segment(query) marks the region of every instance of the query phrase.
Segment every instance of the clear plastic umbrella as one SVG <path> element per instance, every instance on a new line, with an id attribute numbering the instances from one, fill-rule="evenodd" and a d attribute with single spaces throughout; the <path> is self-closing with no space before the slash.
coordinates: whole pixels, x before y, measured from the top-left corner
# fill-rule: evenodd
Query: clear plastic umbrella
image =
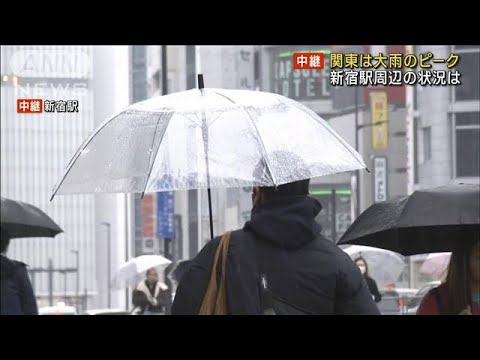
<path id="1" fill-rule="evenodd" d="M 120 288 L 126 286 L 134 286 L 146 276 L 146 271 L 151 268 L 156 268 L 159 273 L 159 279 L 161 282 L 163 274 L 162 271 L 172 262 L 168 259 L 159 255 L 143 255 L 132 259 L 122 265 L 114 275 L 112 281 L 112 285 L 117 288 Z"/>
<path id="2" fill-rule="evenodd" d="M 156 192 L 163 191 L 254 186 L 275 186 L 304 179 L 359 169 L 366 167 L 360 155 L 323 120 L 315 113 L 301 104 L 278 94 L 245 90 L 232 90 L 203 88 L 203 78 L 199 76 L 199 88 L 154 98 L 133 105 L 101 124 L 80 147 L 68 165 L 63 176 L 54 189 L 52 197 L 56 194 L 87 193 L 99 192 L 108 193 Z M 254 176 L 254 169 L 261 161 L 265 163 L 265 171 L 262 177 Z"/>
<path id="3" fill-rule="evenodd" d="M 381 288 L 388 284 L 395 283 L 403 271 L 406 265 L 403 256 L 397 253 L 379 248 L 365 246 L 353 245 L 342 249 L 354 260 L 359 257 L 364 258 L 367 264 L 369 274 L 377 283 L 380 288 Z"/>

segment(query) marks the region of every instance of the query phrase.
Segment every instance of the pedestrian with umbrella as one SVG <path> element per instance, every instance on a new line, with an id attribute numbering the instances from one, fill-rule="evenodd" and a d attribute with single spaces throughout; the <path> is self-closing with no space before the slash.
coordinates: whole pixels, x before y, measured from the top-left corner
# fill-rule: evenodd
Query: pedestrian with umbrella
<path id="1" fill-rule="evenodd" d="M 480 315 L 480 239 L 470 238 L 457 243 L 451 255 L 446 279 L 444 283 L 428 292 L 423 298 L 417 311 L 417 315 Z"/>
<path id="2" fill-rule="evenodd" d="M 164 309 L 168 299 L 168 288 L 165 283 L 158 280 L 158 271 L 154 268 L 147 269 L 145 280 L 141 281 L 133 292 L 132 299 L 133 304 L 137 309 L 133 310 L 135 314 L 147 315 L 152 314 L 159 314 L 164 312 Z"/>
<path id="3" fill-rule="evenodd" d="M 367 263 L 365 259 L 361 257 L 360 257 L 355 260 L 355 263 L 364 277 L 370 291 L 375 302 L 377 303 L 381 301 L 382 297 L 378 289 L 377 283 L 376 282 L 370 275 L 368 271 L 368 267 Z"/>
<path id="4" fill-rule="evenodd" d="M 251 218 L 242 229 L 228 233 L 208 243 L 194 259 L 178 285 L 171 314 L 219 314 L 311 315 L 332 314 L 374 315 L 379 313 L 361 273 L 349 256 L 321 234 L 321 227 L 314 219 L 322 208 L 318 201 L 308 196 L 309 179 L 271 187 L 254 187 L 252 194 L 253 202 Z M 302 160 L 292 154 L 271 153 L 271 159 L 288 159 L 292 167 L 302 166 Z M 260 162 L 255 175 L 260 177 L 267 172 L 266 162 Z"/>
<path id="5" fill-rule="evenodd" d="M 137 314 L 163 313 L 166 305 L 168 301 L 169 293 L 167 285 L 159 278 L 159 273 L 163 273 L 164 269 L 169 266 L 172 262 L 168 259 L 160 255 L 143 255 L 131 259 L 122 265 L 115 273 L 112 280 L 112 285 L 116 288 L 131 286 L 135 288 L 132 295 L 132 303 L 135 308 L 133 312 Z"/>
<path id="6" fill-rule="evenodd" d="M 346 246 L 340 246 L 355 262 L 358 265 L 362 266 L 361 270 L 363 274 L 368 274 L 368 278 L 375 279 L 376 286 L 382 288 L 390 284 L 396 283 L 404 270 L 406 265 L 404 258 L 400 254 L 387 250 L 374 247 L 355 245 Z M 362 265 L 357 259 L 363 259 Z M 371 281 L 367 280 L 367 283 L 373 284 Z"/>
<path id="7" fill-rule="evenodd" d="M 0 310 L 0 315 L 38 315 L 38 309 L 36 300 L 32 286 L 26 269 L 27 265 L 21 262 L 9 259 L 6 254 L 10 241 L 10 236 L 2 225 L 0 237 L 0 280 L 1 284 L 0 299 L 1 299 Z"/>
<path id="8" fill-rule="evenodd" d="M 2 197 L 0 199 L 1 205 L 0 230 L 0 281 L 1 285 L 0 298 L 0 315 L 38 315 L 38 308 L 34 292 L 27 271 L 27 265 L 21 262 L 9 259 L 7 256 L 7 252 L 11 239 L 15 238 L 38 237 L 53 237 L 63 231 L 52 219 L 42 211 L 32 205 Z"/>
<path id="9" fill-rule="evenodd" d="M 339 244 L 351 244 L 373 246 L 397 252 L 406 256 L 410 255 L 439 252 L 452 252 L 446 282 L 427 295 L 417 313 L 422 314 L 479 314 L 479 283 L 480 201 L 480 185 L 462 183 L 415 191 L 409 196 L 376 203 L 362 213 L 354 222 L 340 239 Z"/>
<path id="10" fill-rule="evenodd" d="M 272 289 L 278 288 L 278 299 L 285 295 L 284 304 L 291 312 L 332 314 L 339 313 L 379 314 L 358 269 L 350 258 L 334 245 L 320 235 L 320 227 L 314 220 L 322 206 L 308 195 L 309 178 L 366 168 L 359 154 L 314 112 L 297 102 L 277 94 L 256 91 L 203 88 L 203 77 L 199 75 L 198 88 L 147 100 L 133 105 L 102 124 L 85 140 L 68 165 L 52 195 L 97 192 L 152 192 L 197 189 L 207 189 L 209 210 L 211 243 L 199 254 L 196 262 L 182 278 L 171 313 L 198 313 L 210 276 L 216 274 L 213 265 L 222 253 L 222 272 L 229 271 L 226 281 L 231 283 L 229 298 L 238 303 L 228 304 L 230 313 L 252 314 L 262 313 L 259 297 L 267 294 L 269 272 L 273 272 L 271 283 Z M 220 238 L 214 239 L 211 193 L 211 188 L 227 188 L 232 187 L 252 187 L 255 200 L 250 230 L 224 234 L 220 245 Z M 259 274 L 252 261 L 256 258 L 255 246 L 261 247 L 268 248 L 257 252 L 260 258 L 268 258 L 270 253 L 277 262 L 265 266 L 265 274 Z M 301 288 L 302 280 L 310 279 L 306 287 L 289 295 L 286 289 Z M 187 283 L 195 284 L 191 276 L 201 278 L 191 295 Z M 247 267 L 241 269 L 242 276 L 238 279 L 240 264 Z M 226 287 L 222 286 L 219 293 L 225 295 Z M 310 266 L 304 266 L 302 261 L 307 259 Z M 227 246 L 231 237 L 232 247 Z"/>

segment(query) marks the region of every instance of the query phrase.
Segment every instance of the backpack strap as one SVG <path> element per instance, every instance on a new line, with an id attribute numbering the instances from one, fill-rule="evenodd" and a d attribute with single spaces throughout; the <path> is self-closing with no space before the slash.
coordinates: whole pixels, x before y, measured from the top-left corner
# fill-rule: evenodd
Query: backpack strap
<path id="1" fill-rule="evenodd" d="M 275 312 L 274 305 L 273 296 L 271 291 L 268 286 L 268 280 L 267 275 L 262 265 L 264 263 L 260 260 L 259 256 L 258 241 L 254 240 L 254 246 L 255 250 L 256 262 L 258 273 L 259 278 L 260 294 L 260 299 L 261 315 L 276 315 L 276 310 Z"/>
<path id="2" fill-rule="evenodd" d="M 262 240 L 258 240 L 253 233 L 242 229 L 232 232 L 232 237 L 245 243 L 251 243 L 251 251 L 255 251 L 255 259 L 257 272 L 256 277 L 259 290 L 261 315 L 293 314 L 297 315 L 314 314 L 313 312 L 290 304 L 287 300 L 280 297 L 272 292 L 269 285 L 269 281 L 267 272 L 264 266 L 265 265 L 264 256 L 268 256 L 265 252 Z"/>
<path id="3" fill-rule="evenodd" d="M 261 257 L 260 245 L 255 236 L 250 232 L 242 229 L 232 232 L 232 237 L 245 244 L 250 243 L 252 251 L 254 252 L 255 260 L 256 272 L 255 276 L 257 283 L 259 293 L 260 307 L 261 315 L 276 315 L 273 296 L 268 284 L 268 276 L 263 266 L 264 262 Z"/>

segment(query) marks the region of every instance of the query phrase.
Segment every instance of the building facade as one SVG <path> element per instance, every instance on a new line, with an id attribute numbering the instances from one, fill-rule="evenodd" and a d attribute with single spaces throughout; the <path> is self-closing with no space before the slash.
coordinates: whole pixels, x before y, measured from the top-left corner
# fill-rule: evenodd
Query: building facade
<path id="1" fill-rule="evenodd" d="M 419 53 L 432 52 L 437 58 L 448 58 L 450 53 L 459 54 L 459 63 L 454 69 L 460 72 L 461 85 L 455 86 L 433 86 L 423 87 L 418 85 L 411 88 L 413 101 L 413 120 L 411 124 L 412 139 L 409 143 L 413 156 L 410 179 L 412 190 L 462 182 L 467 183 L 479 183 L 480 171 L 480 90 L 479 82 L 480 74 L 480 46 L 414 46 L 414 52 Z M 433 64 L 434 68 L 445 71 L 445 64 Z"/>
<path id="2" fill-rule="evenodd" d="M 100 122 L 129 104 L 128 60 L 128 47 L 58 46 L 1 46 L 1 196 L 33 204 L 44 211 L 61 226 L 64 232 L 53 238 L 13 239 L 8 256 L 29 264 L 29 271 L 39 305 L 44 306 L 61 301 L 77 306 L 79 310 L 102 307 L 124 307 L 126 296 L 125 289 L 111 289 L 110 279 L 115 270 L 127 259 L 129 225 L 129 203 L 124 195 L 59 195 L 50 201 L 53 189 L 78 148 Z M 59 101 L 73 100 L 78 102 L 78 111 L 28 114 L 17 113 L 17 103 L 18 99 L 37 99 Z"/>
<path id="3" fill-rule="evenodd" d="M 94 127 L 93 88 L 92 84 L 93 48 L 89 46 L 1 46 L 1 196 L 33 204 L 44 211 L 65 230 L 54 238 L 16 239 L 12 241 L 8 255 L 29 265 L 30 274 L 40 305 L 48 305 L 51 296 L 55 301 L 66 298 L 69 303 L 84 304 L 86 294 L 90 300 L 97 293 L 95 257 L 95 226 L 94 197 L 90 195 L 58 196 L 50 203 L 50 196 L 63 171 L 78 147 Z M 78 100 L 78 113 L 51 113 L 23 114 L 17 113 L 17 99 Z M 48 267 L 55 269 L 49 277 Z"/>

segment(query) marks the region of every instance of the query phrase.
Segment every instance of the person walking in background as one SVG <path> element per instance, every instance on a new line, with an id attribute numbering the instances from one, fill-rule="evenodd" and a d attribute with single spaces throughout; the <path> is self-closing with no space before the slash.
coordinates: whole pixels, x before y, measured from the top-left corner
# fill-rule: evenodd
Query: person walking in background
<path id="1" fill-rule="evenodd" d="M 165 305 L 167 304 L 168 288 L 165 284 L 158 280 L 158 274 L 155 268 L 152 268 L 146 271 L 146 279 L 140 282 L 137 287 L 133 292 L 132 300 L 133 304 L 136 308 L 135 313 L 144 314 L 154 313 L 156 314 L 163 313 Z"/>
<path id="2" fill-rule="evenodd" d="M 4 228 L 0 228 L 0 280 L 1 284 L 0 289 L 0 315 L 38 315 L 38 308 L 36 300 L 26 267 L 27 265 L 21 262 L 9 259 L 6 254 L 10 241 L 10 236 Z"/>
<path id="3" fill-rule="evenodd" d="M 464 241 L 459 240 L 458 244 L 452 252 L 448 269 L 446 280 L 443 284 L 429 291 L 423 298 L 417 311 L 417 315 L 480 315 L 480 238 L 468 239 Z"/>
<path id="4" fill-rule="evenodd" d="M 355 264 L 357 265 L 365 279 L 369 289 L 372 295 L 372 297 L 376 303 L 380 302 L 382 298 L 382 296 L 379 291 L 378 288 L 376 281 L 371 277 L 368 271 L 368 267 L 367 263 L 364 258 L 360 257 L 355 260 Z"/>

